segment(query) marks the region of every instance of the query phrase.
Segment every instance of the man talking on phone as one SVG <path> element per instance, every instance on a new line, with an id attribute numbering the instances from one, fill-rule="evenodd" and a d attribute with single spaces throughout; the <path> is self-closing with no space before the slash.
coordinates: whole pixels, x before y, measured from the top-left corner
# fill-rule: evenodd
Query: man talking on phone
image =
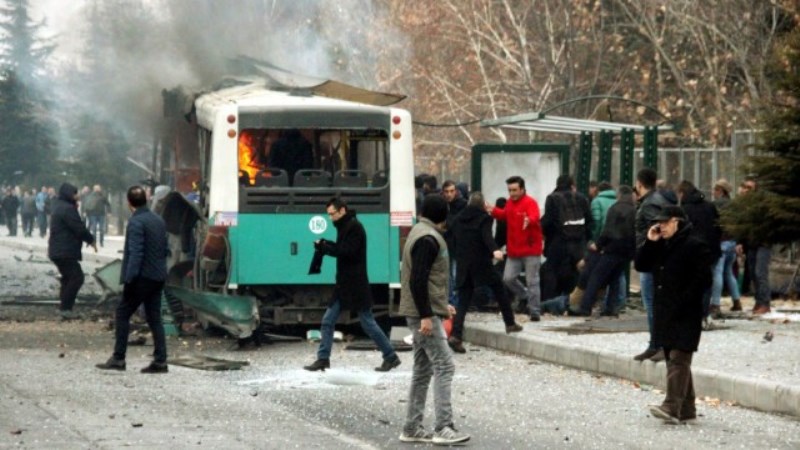
<path id="1" fill-rule="evenodd" d="M 652 273 L 654 282 L 653 331 L 656 339 L 662 344 L 667 365 L 667 386 L 665 398 L 661 405 L 650 406 L 650 413 L 655 417 L 674 424 L 696 419 L 695 398 L 691 368 L 693 353 L 698 350 L 704 313 L 703 298 L 712 281 L 711 268 L 716 261 L 708 243 L 695 235 L 684 211 L 679 206 L 666 206 L 654 219 L 648 230 L 644 244 L 638 249 L 635 261 L 635 270 Z"/>

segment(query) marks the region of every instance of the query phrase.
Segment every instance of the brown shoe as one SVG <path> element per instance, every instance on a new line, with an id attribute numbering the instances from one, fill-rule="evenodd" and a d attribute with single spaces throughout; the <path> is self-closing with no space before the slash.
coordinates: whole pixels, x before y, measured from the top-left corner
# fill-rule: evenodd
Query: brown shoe
<path id="1" fill-rule="evenodd" d="M 739 300 L 735 300 L 734 299 L 733 304 L 730 310 L 732 312 L 740 311 L 744 310 L 742 308 L 741 301 Z"/>
<path id="2" fill-rule="evenodd" d="M 454 353 L 466 353 L 466 350 L 461 340 L 453 336 L 451 336 L 448 340 L 448 344 Z"/>
<path id="3" fill-rule="evenodd" d="M 634 357 L 633 359 L 637 361 L 643 361 L 650 358 L 659 352 L 657 351 L 659 350 L 651 349 L 647 349 L 647 350 L 640 354 L 635 356 Z"/>
<path id="4" fill-rule="evenodd" d="M 766 305 L 755 305 L 752 311 L 753 316 L 754 315 L 761 315 L 766 314 L 771 312 L 771 310 L 770 306 Z"/>
<path id="5" fill-rule="evenodd" d="M 508 334 L 522 331 L 523 327 L 519 324 L 518 323 L 514 323 L 513 325 L 506 326 L 506 333 Z"/>
<path id="6" fill-rule="evenodd" d="M 665 354 L 663 350 L 658 350 L 654 355 L 649 358 L 650 361 L 655 362 L 660 362 L 665 360 Z"/>
<path id="7" fill-rule="evenodd" d="M 709 316 L 715 319 L 717 319 L 721 318 L 721 309 L 719 305 L 710 305 L 709 310 Z"/>

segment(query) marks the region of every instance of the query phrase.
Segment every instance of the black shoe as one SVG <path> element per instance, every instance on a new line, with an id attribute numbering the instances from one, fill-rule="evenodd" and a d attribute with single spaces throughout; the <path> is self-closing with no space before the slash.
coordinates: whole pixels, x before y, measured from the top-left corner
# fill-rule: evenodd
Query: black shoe
<path id="1" fill-rule="evenodd" d="M 539 313 L 535 313 L 530 315 L 530 321 L 534 322 L 538 322 L 542 319 L 541 318 Z"/>
<path id="2" fill-rule="evenodd" d="M 583 311 L 576 311 L 571 309 L 567 309 L 567 314 L 568 316 L 579 317 L 588 317 L 592 315 L 589 311 L 588 313 Z"/>
<path id="3" fill-rule="evenodd" d="M 462 354 L 467 352 L 461 340 L 455 337 L 451 336 L 448 340 L 448 344 L 454 353 L 460 353 Z"/>
<path id="4" fill-rule="evenodd" d="M 152 362 L 147 366 L 140 370 L 141 373 L 168 373 L 168 365 L 165 363 L 160 363 Z"/>
<path id="5" fill-rule="evenodd" d="M 375 371 L 382 372 L 387 372 L 394 368 L 398 367 L 401 363 L 399 357 L 395 356 L 395 358 L 390 360 L 383 360 L 381 366 L 375 368 Z"/>
<path id="6" fill-rule="evenodd" d="M 643 361 L 649 359 L 658 353 L 658 350 L 652 349 L 647 349 L 647 350 L 640 354 L 635 356 L 633 359 L 637 361 Z"/>
<path id="7" fill-rule="evenodd" d="M 330 368 L 330 363 L 329 359 L 318 359 L 310 365 L 304 367 L 305 370 L 312 371 L 323 371 L 326 369 Z"/>
<path id="8" fill-rule="evenodd" d="M 117 360 L 112 357 L 108 359 L 105 363 L 96 364 L 96 368 L 104 370 L 111 370 L 126 371 L 126 364 L 125 360 Z"/>
<path id="9" fill-rule="evenodd" d="M 601 317 L 619 317 L 619 313 L 615 311 L 605 310 L 603 310 L 600 314 Z"/>

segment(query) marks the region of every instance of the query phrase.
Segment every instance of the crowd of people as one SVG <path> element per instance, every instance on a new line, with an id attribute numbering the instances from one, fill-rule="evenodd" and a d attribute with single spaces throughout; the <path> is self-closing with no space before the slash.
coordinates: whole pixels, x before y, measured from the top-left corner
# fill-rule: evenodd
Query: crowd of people
<path id="1" fill-rule="evenodd" d="M 761 241 L 736 242 L 719 223 L 720 212 L 730 204 L 732 187 L 724 178 L 714 184 L 710 201 L 693 183 L 683 180 L 674 191 L 658 179 L 655 171 L 646 167 L 638 172 L 634 186 L 613 186 L 606 182 L 592 182 L 587 197 L 577 191 L 575 181 L 569 174 L 558 177 L 554 191 L 546 197 L 543 215 L 536 200 L 526 194 L 525 181 L 520 175 L 507 178 L 508 197 L 490 205 L 480 192 L 469 193 L 466 184 L 447 180 L 438 191 L 436 178 L 427 174 L 417 177 L 419 219 L 406 242 L 401 310 L 414 336 L 414 375 L 406 424 L 400 439 L 414 443 L 432 439 L 421 426 L 423 400 L 417 394 L 434 376 L 436 403 L 448 406 L 436 409 L 435 437 L 441 428 L 453 439 L 469 439 L 453 430 L 449 395 L 453 369 L 452 359 L 436 343 L 445 341 L 444 319 L 454 320 L 447 342 L 453 353 L 466 353 L 462 341 L 465 316 L 476 292 L 483 291 L 496 300 L 509 334 L 523 329 L 515 320 L 510 299 L 536 323 L 543 313 L 590 316 L 598 306 L 600 316 L 618 316 L 627 302 L 626 270 L 632 262 L 638 274 L 650 337 L 647 349 L 633 359 L 667 362 L 667 389 L 663 404 L 650 406 L 652 416 L 674 424 L 697 419 L 691 369 L 692 355 L 698 348 L 701 331 L 709 316 L 720 316 L 722 288 L 726 287 L 732 299 L 731 311 L 742 311 L 741 294 L 734 270 L 738 256 L 745 256 L 746 263 L 737 269 L 753 281 L 755 298 L 754 316 L 770 312 L 771 293 L 768 283 L 770 247 Z M 738 196 L 757 190 L 757 180 L 748 176 L 739 187 Z M 492 219 L 497 220 L 495 237 L 491 235 Z M 519 281 L 524 271 L 526 284 Z"/>
<path id="2" fill-rule="evenodd" d="M 55 187 L 42 185 L 39 190 L 22 186 L 3 185 L 0 189 L 2 193 L 2 200 L 0 204 L 0 223 L 8 228 L 8 236 L 17 236 L 21 223 L 23 237 L 31 237 L 37 229 L 40 238 L 47 235 L 54 202 L 59 197 Z M 99 184 L 92 187 L 84 186 L 78 193 L 77 207 L 82 221 L 86 224 L 93 234 L 99 236 L 99 243 L 102 247 L 107 229 L 107 217 L 111 210 L 111 206 L 108 196 Z"/>

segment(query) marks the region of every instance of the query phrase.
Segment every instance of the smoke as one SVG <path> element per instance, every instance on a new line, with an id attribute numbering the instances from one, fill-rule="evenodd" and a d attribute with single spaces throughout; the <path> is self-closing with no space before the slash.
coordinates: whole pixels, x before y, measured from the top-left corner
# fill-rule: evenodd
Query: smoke
<path id="1" fill-rule="evenodd" d="M 264 60 L 301 74 L 335 79 L 366 88 L 390 88 L 381 77 L 408 58 L 406 40 L 393 28 L 384 0 L 240 0 L 233 1 L 199 0 L 88 0 L 64 2 L 60 0 L 39 0 L 32 3 L 47 16 L 48 29 L 57 35 L 58 47 L 53 57 L 54 86 L 59 103 L 67 106 L 66 113 L 91 112 L 111 121 L 135 140 L 150 141 L 161 116 L 161 90 L 180 86 L 195 90 L 212 84 L 231 71 L 230 58 L 242 55 Z"/>

